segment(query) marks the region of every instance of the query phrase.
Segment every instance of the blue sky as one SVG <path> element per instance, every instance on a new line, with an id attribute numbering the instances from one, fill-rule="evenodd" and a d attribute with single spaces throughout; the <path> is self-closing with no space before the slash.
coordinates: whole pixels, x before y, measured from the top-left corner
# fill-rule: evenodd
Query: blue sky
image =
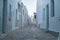
<path id="1" fill-rule="evenodd" d="M 36 12 L 36 2 L 38 1 L 34 0 L 22 0 L 22 1 L 26 7 L 27 7 L 29 16 L 33 15 L 34 12 Z"/>

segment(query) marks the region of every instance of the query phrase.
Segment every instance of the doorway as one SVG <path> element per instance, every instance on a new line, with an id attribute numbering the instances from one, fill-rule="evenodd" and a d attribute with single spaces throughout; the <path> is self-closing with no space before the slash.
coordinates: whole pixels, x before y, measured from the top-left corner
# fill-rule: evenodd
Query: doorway
<path id="1" fill-rule="evenodd" d="M 49 28 L 49 5 L 46 6 L 46 7 L 47 19 L 47 31 Z"/>
<path id="2" fill-rule="evenodd" d="M 5 29 L 7 25 L 6 26 L 7 22 L 6 19 L 7 21 L 7 0 L 3 0 L 3 17 L 2 21 L 3 19 L 2 24 L 2 33 L 5 33 Z"/>

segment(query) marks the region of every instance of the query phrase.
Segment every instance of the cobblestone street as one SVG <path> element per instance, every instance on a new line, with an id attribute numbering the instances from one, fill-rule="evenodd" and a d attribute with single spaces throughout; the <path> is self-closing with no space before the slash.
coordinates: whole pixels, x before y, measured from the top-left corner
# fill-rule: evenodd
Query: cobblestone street
<path id="1" fill-rule="evenodd" d="M 46 33 L 41 30 L 35 26 L 34 25 L 30 25 L 26 27 L 21 29 L 18 29 L 13 32 L 12 32 L 6 36 L 3 40 L 56 40 L 56 37 L 55 37 L 48 33 Z"/>

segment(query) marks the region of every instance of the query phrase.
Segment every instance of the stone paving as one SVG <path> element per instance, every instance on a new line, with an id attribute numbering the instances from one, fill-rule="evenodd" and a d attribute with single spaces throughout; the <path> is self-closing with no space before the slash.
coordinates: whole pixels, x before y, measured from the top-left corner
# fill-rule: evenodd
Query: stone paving
<path id="1" fill-rule="evenodd" d="M 18 29 L 10 33 L 3 39 L 1 40 L 57 40 L 57 38 L 48 33 L 43 32 L 42 30 L 33 25 L 31 25 L 26 27 L 25 27 L 21 29 Z"/>

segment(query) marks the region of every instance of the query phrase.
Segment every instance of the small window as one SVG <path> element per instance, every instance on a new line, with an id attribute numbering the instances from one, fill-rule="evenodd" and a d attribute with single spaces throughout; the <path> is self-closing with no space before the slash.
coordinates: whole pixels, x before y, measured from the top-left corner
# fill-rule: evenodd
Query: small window
<path id="1" fill-rule="evenodd" d="M 54 17 L 54 0 L 51 0 L 51 16 Z"/>

